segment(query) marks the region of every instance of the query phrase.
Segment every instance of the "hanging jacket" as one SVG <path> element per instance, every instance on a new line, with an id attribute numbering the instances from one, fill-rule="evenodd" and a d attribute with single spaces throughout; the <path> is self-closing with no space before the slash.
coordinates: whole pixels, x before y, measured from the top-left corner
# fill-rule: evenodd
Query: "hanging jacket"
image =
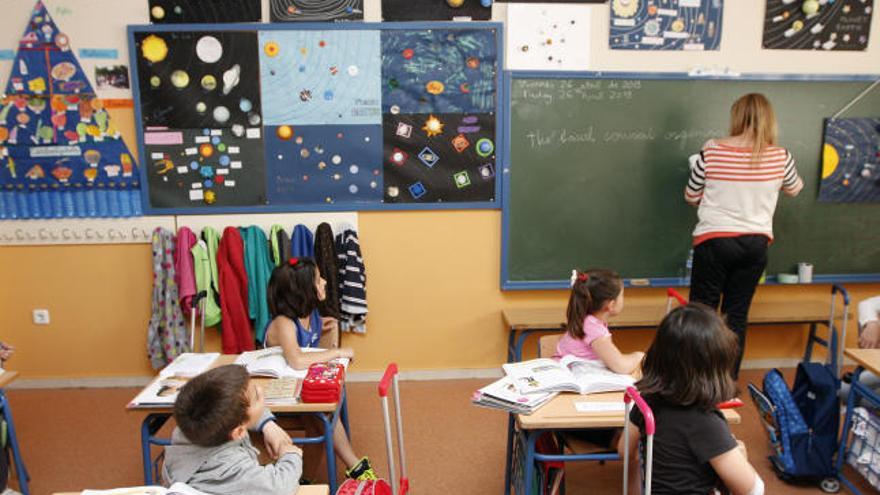
<path id="1" fill-rule="evenodd" d="M 317 228 L 315 234 L 315 260 L 322 276 L 326 281 L 326 297 L 324 301 L 319 302 L 319 310 L 322 316 L 327 316 L 339 318 L 339 295 L 338 276 L 337 255 L 333 233 L 330 225 L 326 222 L 320 224 Z"/>
<path id="2" fill-rule="evenodd" d="M 185 315 L 189 315 L 192 309 L 192 303 L 193 297 L 196 293 L 196 285 L 194 273 L 193 261 L 191 250 L 197 240 L 195 234 L 187 227 L 181 227 L 178 231 L 175 250 L 174 248 L 175 278 L 178 288 L 180 305 L 182 311 Z"/>
<path id="3" fill-rule="evenodd" d="M 211 227 L 203 227 L 201 234 L 201 238 L 205 241 L 206 245 L 209 262 L 210 262 L 211 278 L 214 284 L 215 293 L 219 294 L 219 274 L 217 264 L 217 256 L 220 239 L 220 235 L 218 231 Z"/>
<path id="4" fill-rule="evenodd" d="M 339 270 L 340 310 L 340 330 L 358 333 L 366 333 L 366 316 L 368 311 L 366 297 L 366 279 L 365 268 L 360 250 L 357 232 L 349 227 L 343 227 L 341 233 L 336 236 L 336 247 Z"/>
<path id="5" fill-rule="evenodd" d="M 294 227 L 291 239 L 291 256 L 296 257 L 314 257 L 314 240 L 312 232 L 304 224 L 299 224 Z"/>
<path id="6" fill-rule="evenodd" d="M 200 240 L 191 248 L 196 284 L 196 288 L 198 292 L 205 291 L 207 295 L 205 306 L 205 313 L 203 317 L 205 321 L 205 326 L 210 327 L 215 326 L 221 322 L 221 309 L 217 303 L 217 299 L 218 295 L 215 289 L 217 284 L 213 277 L 211 269 L 212 264 L 216 265 L 216 260 L 209 259 L 207 245 L 204 240 Z"/>
<path id="7" fill-rule="evenodd" d="M 254 350 L 254 340 L 248 310 L 248 281 L 244 263 L 244 248 L 241 236 L 237 228 L 228 226 L 224 231 L 217 252 L 217 260 L 222 318 L 223 322 L 221 335 L 222 351 L 226 354 L 238 354 L 245 351 Z"/>
<path id="8" fill-rule="evenodd" d="M 287 261 L 291 257 L 290 253 L 291 247 L 290 237 L 286 233 L 281 225 L 276 224 L 271 227 L 269 238 L 271 249 L 270 253 L 274 264 L 276 267 Z"/>
<path id="9" fill-rule="evenodd" d="M 153 369 L 161 368 L 169 363 L 180 354 L 189 350 L 188 336 L 179 302 L 175 276 L 173 250 L 174 252 L 174 234 L 163 228 L 153 230 L 152 240 L 153 282 L 151 318 L 148 327 L 147 350 Z"/>
<path id="10" fill-rule="evenodd" d="M 256 331 L 256 340 L 261 342 L 267 325 L 270 319 L 267 296 L 268 283 L 273 269 L 272 263 L 269 257 L 269 246 L 264 232 L 260 226 L 250 226 L 242 230 L 244 241 L 244 260 L 248 283 L 248 316 L 255 322 L 253 327 Z"/>

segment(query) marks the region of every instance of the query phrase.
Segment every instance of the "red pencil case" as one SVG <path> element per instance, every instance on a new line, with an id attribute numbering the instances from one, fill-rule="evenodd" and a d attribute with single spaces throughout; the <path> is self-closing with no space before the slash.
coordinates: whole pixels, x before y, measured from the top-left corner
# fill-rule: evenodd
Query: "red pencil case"
<path id="1" fill-rule="evenodd" d="M 300 396 L 302 401 L 308 403 L 328 403 L 337 402 L 340 398 L 344 380 L 345 369 L 342 365 L 331 362 L 323 362 L 321 363 L 315 363 L 309 366 L 306 377 L 304 378 Z"/>

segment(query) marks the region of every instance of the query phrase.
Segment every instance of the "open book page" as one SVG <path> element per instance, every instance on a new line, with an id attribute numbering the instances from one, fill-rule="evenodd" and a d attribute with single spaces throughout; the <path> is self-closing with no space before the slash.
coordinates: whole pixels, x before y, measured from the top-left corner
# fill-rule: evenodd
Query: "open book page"
<path id="1" fill-rule="evenodd" d="M 580 394 L 621 391 L 634 384 L 634 378 L 630 375 L 617 374 L 607 368 L 601 360 L 587 360 L 570 355 L 566 355 L 558 362 L 569 370 L 578 388 Z"/>
<path id="2" fill-rule="evenodd" d="M 263 389 L 266 406 L 297 404 L 299 402 L 299 398 L 302 380 L 295 378 L 288 377 L 269 380 L 263 384 Z"/>
<path id="3" fill-rule="evenodd" d="M 527 394 L 566 391 L 578 391 L 579 388 L 571 373 L 563 364 L 552 359 L 541 358 L 517 363 L 508 363 L 501 365 L 508 376 L 512 378 L 519 392 Z"/>
<path id="4" fill-rule="evenodd" d="M 506 376 L 478 390 L 475 394 L 474 401 L 478 401 L 487 397 L 499 402 L 517 406 L 521 408 L 531 409 L 542 405 L 556 395 L 555 393 L 538 393 L 524 394 L 519 391 L 512 377 Z"/>
<path id="5" fill-rule="evenodd" d="M 295 378 L 302 379 L 306 377 L 307 369 L 297 370 L 288 365 L 280 346 L 276 346 L 269 348 L 253 351 L 244 352 L 236 358 L 235 363 L 246 367 L 252 376 L 267 376 L 275 378 Z M 340 358 L 331 361 L 341 364 L 347 369 L 350 360 L 346 358 Z M 301 348 L 302 352 L 320 352 L 326 350 L 317 348 Z"/>
<path id="6" fill-rule="evenodd" d="M 168 488 L 157 486 L 147 486 L 123 488 L 104 490 L 83 490 L 80 495 L 210 495 L 194 489 L 182 483 L 175 483 Z"/>
<path id="7" fill-rule="evenodd" d="M 159 374 L 162 377 L 169 377 L 174 376 L 191 378 L 207 370 L 216 360 L 220 354 L 218 353 L 183 353 L 173 360 L 174 361 L 161 370 Z"/>
<path id="8" fill-rule="evenodd" d="M 160 376 L 146 387 L 146 388 L 133 399 L 129 405 L 132 407 L 139 407 L 170 405 L 175 402 L 180 389 L 187 383 L 187 379 L 183 378 L 165 377 Z"/>

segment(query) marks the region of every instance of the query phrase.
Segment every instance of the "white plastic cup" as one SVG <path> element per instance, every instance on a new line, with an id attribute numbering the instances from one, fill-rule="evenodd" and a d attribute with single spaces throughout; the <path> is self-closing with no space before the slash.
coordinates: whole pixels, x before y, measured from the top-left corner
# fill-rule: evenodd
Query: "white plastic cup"
<path id="1" fill-rule="evenodd" d="M 800 283 L 805 284 L 812 282 L 813 274 L 813 264 L 805 262 L 800 262 L 802 263 L 798 263 L 798 278 Z"/>

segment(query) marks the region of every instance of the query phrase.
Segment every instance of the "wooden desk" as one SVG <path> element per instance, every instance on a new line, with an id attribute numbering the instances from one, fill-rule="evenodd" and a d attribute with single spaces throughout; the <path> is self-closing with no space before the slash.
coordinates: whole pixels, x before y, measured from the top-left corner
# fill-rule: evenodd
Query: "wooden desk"
<path id="1" fill-rule="evenodd" d="M 858 494 L 862 493 L 843 473 L 843 463 L 847 456 L 847 445 L 850 434 L 854 410 L 856 406 L 867 403 L 876 408 L 880 408 L 880 394 L 859 382 L 859 376 L 865 369 L 880 377 L 880 349 L 864 349 L 848 348 L 844 350 L 844 355 L 856 361 L 857 367 L 852 376 L 851 388 L 847 401 L 845 420 L 842 431 L 836 467 L 839 478 L 853 493 Z"/>
<path id="2" fill-rule="evenodd" d="M 29 485 L 30 478 L 22 457 L 17 438 L 11 407 L 3 389 L 15 380 L 19 375 L 18 371 L 4 370 L 0 375 L 0 409 L 2 409 L 2 415 L 7 424 L 9 443 L 13 454 L 12 458 L 19 483 L 19 489 L 25 495 L 29 495 Z"/>
<path id="3" fill-rule="evenodd" d="M 524 434 L 525 440 L 521 445 L 525 452 L 525 468 L 522 485 L 518 486 L 517 494 L 527 493 L 534 477 L 534 466 L 536 461 L 542 460 L 553 461 L 590 461 L 621 460 L 616 451 L 612 452 L 583 454 L 561 454 L 555 455 L 537 454 L 535 444 L 539 436 L 546 431 L 555 431 L 569 429 L 610 428 L 623 428 L 625 420 L 624 411 L 614 412 L 578 412 L 575 407 L 575 402 L 612 402 L 623 403 L 623 392 L 605 393 L 584 395 L 569 393 L 562 393 L 530 415 L 510 414 L 508 429 L 508 440 L 505 479 L 505 494 L 509 494 L 511 487 L 511 471 L 513 460 L 514 420 Z M 738 425 L 741 421 L 740 415 L 731 409 L 721 410 L 729 423 Z"/>
<path id="4" fill-rule="evenodd" d="M 309 415 L 319 418 L 323 425 L 323 436 L 317 437 L 295 438 L 294 442 L 299 444 L 312 443 L 324 443 L 327 462 L 329 489 L 334 494 L 337 488 L 336 473 L 336 462 L 333 445 L 333 431 L 337 421 L 342 417 L 343 424 L 347 425 L 346 412 L 346 396 L 344 386 L 341 399 L 338 403 L 301 403 L 278 406 L 267 406 L 273 413 L 286 416 L 293 415 Z M 173 405 L 158 406 L 146 406 L 142 407 L 129 403 L 126 407 L 127 411 L 133 413 L 148 413 L 141 424 L 141 443 L 145 485 L 153 484 L 153 463 L 151 457 L 150 445 L 164 446 L 170 444 L 169 439 L 156 437 L 157 433 L 172 415 L 173 411 Z M 237 355 L 220 355 L 211 367 L 234 363 Z M 268 382 L 271 378 L 253 377 L 256 382 Z M 157 377 L 153 381 L 161 379 Z"/>
<path id="5" fill-rule="evenodd" d="M 329 495 L 330 491 L 328 485 L 308 485 L 302 486 L 292 495 Z M 81 495 L 81 492 L 60 492 L 53 495 Z"/>
<path id="6" fill-rule="evenodd" d="M 806 324 L 811 325 L 811 341 L 816 340 L 825 345 L 824 340 L 817 337 L 815 333 L 818 325 L 828 325 L 830 314 L 829 301 L 818 299 L 805 299 L 793 301 L 765 302 L 754 302 L 749 311 L 749 325 Z M 565 307 L 545 307 L 543 308 L 511 308 L 502 310 L 503 319 L 509 330 L 508 349 L 508 362 L 516 362 L 522 360 L 522 351 L 527 335 L 536 332 L 561 332 L 567 321 Z M 655 302 L 626 303 L 622 313 L 609 321 L 609 328 L 656 328 L 666 313 L 666 299 Z M 809 360 L 812 347 L 808 345 L 806 360 Z"/>

